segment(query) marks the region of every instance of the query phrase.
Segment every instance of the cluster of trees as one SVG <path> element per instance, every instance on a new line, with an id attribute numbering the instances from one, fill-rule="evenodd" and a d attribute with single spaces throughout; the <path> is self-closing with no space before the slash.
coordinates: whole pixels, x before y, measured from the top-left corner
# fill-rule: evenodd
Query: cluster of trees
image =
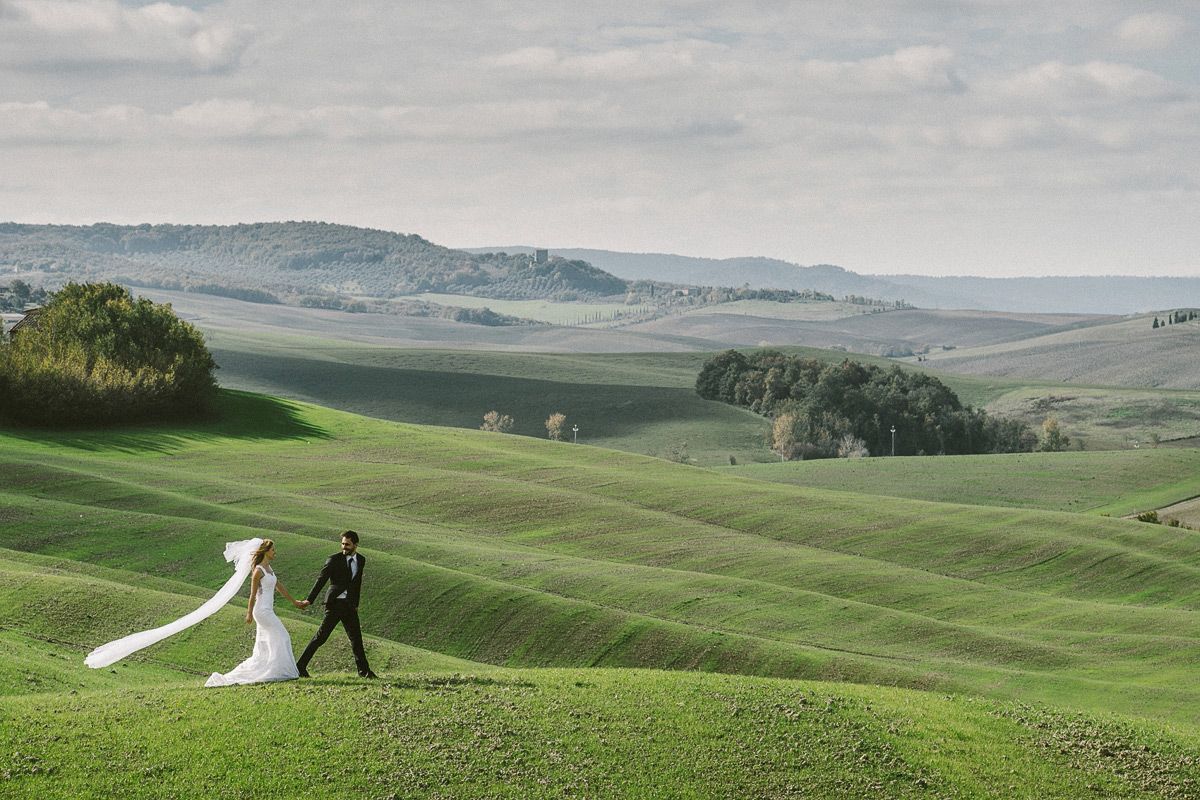
<path id="1" fill-rule="evenodd" d="M 843 296 L 842 301 L 849 304 L 868 306 L 872 307 L 877 310 L 899 310 L 916 308 L 902 299 L 891 301 L 850 294 Z"/>
<path id="2" fill-rule="evenodd" d="M 25 281 L 15 279 L 6 287 L 0 287 L 0 310 L 9 311 L 23 311 L 25 306 L 31 303 L 39 304 L 44 302 L 49 295 L 43 287 L 33 287 Z"/>
<path id="3" fill-rule="evenodd" d="M 835 364 L 768 351 L 746 354 L 730 349 L 704 362 L 695 387 L 701 397 L 737 405 L 772 418 L 771 444 L 784 458 L 819 458 L 891 454 L 894 428 L 895 455 L 1016 452 L 1033 450 L 1038 439 L 1024 422 L 992 416 L 962 404 L 953 391 L 931 375 L 894 368 L 886 369 L 849 360 Z"/>
<path id="4" fill-rule="evenodd" d="M 1194 310 L 1189 310 L 1185 311 L 1175 311 L 1170 314 L 1161 322 L 1157 316 L 1153 318 L 1152 329 L 1157 329 L 1166 325 L 1186 322 L 1194 320 L 1198 318 L 1198 312 Z"/>
<path id="5" fill-rule="evenodd" d="M 186 416 L 207 410 L 216 393 L 215 364 L 198 330 L 176 317 L 169 306 L 155 304 L 144 298 L 134 299 L 127 289 L 111 283 L 93 284 L 68 284 L 46 303 L 36 321 L 0 347 L 0 417 L 12 422 L 51 426 L 122 422 Z"/>

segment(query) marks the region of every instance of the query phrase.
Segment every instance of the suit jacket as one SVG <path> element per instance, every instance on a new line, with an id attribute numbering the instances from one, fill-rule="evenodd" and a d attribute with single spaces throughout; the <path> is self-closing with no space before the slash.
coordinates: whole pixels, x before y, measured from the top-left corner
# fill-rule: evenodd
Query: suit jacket
<path id="1" fill-rule="evenodd" d="M 315 601 L 323 586 L 327 581 L 331 584 L 324 600 L 326 606 L 344 592 L 347 592 L 347 602 L 354 608 L 358 607 L 365 562 L 365 557 L 360 553 L 356 553 L 357 563 L 357 574 L 352 578 L 345 554 L 339 552 L 330 556 L 325 563 L 307 599 L 311 603 Z"/>

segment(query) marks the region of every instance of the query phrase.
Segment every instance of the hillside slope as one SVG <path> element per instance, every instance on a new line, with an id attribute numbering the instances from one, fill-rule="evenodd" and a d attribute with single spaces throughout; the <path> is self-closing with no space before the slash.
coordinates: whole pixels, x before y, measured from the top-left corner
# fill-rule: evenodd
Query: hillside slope
<path id="1" fill-rule="evenodd" d="M 228 395 L 225 420 L 181 429 L 130 428 L 104 433 L 7 433 L 0 437 L 1 547 L 126 573 L 128 581 L 168 580 L 201 593 L 222 582 L 227 569 L 218 556 L 224 541 L 268 534 L 279 544 L 279 572 L 294 590 L 330 550 L 337 532 L 351 526 L 363 533 L 373 578 L 362 609 L 370 635 L 458 658 L 510 666 L 638 666 L 903 685 L 1197 722 L 1196 664 L 1200 662 L 1200 544 L 1192 532 L 1080 515 L 891 500 L 753 481 L 608 450 L 469 431 L 400 425 L 246 395 Z M 120 617 L 70 638 L 83 647 L 170 614 L 115 603 L 99 610 Z M 45 630 L 25 630 L 17 613 L 6 621 L 24 635 L 47 635 Z M 86 609 L 93 591 L 65 608 Z"/>
<path id="2" fill-rule="evenodd" d="M 773 318 L 763 313 L 728 313 L 721 305 L 710 308 L 627 326 L 626 331 L 702 339 L 729 346 L 794 345 L 823 348 L 839 347 L 854 352 L 879 355 L 897 351 L 923 352 L 928 350 L 1000 343 L 1101 324 L 1114 318 L 1091 315 L 1040 315 L 993 312 L 920 310 L 911 309 L 849 315 L 839 319 L 815 321 Z"/>
<path id="3" fill-rule="evenodd" d="M 746 257 L 719 259 L 656 253 L 635 253 L 583 248 L 554 248 L 550 250 L 565 257 L 582 259 L 627 280 L 652 279 L 687 284 L 813 289 L 841 297 L 848 294 L 904 301 L 925 308 L 956 309 L 984 309 L 1015 312 L 1124 314 L 1144 312 L 1156 308 L 1200 305 L 1200 277 L 1066 276 L 993 278 L 964 275 L 942 276 L 861 273 L 830 265 L 805 266 L 774 258 Z M 511 253 L 531 252 L 532 247 L 510 246 L 493 248 L 468 248 L 472 253 L 499 250 Z"/>
<path id="4" fill-rule="evenodd" d="M 948 502 L 1121 516 L 1171 505 L 1200 494 L 1200 448 L 1145 449 L 1097 452 L 1029 453 L 972 456 L 844 459 L 744 465 L 726 468 L 732 473 L 758 479 L 865 494 Z"/>
<path id="5" fill-rule="evenodd" d="M 1032 338 L 930 355 L 929 365 L 938 369 L 962 374 L 991 375 L 1088 384 L 1200 389 L 1200 361 L 1195 355 L 1200 344 L 1200 319 L 1153 329 L 1151 314 L 1075 330 L 1052 332 Z"/>
<path id="6" fill-rule="evenodd" d="M 0 774 L 6 798 L 338 796 L 366 797 L 545 798 L 911 797 L 1172 798 L 1192 797 L 1200 787 L 1196 735 L 1015 705 L 891 689 L 707 675 L 593 669 L 507 671 L 488 674 L 411 673 L 373 683 L 338 678 L 210 691 L 181 685 L 0 699 Z"/>

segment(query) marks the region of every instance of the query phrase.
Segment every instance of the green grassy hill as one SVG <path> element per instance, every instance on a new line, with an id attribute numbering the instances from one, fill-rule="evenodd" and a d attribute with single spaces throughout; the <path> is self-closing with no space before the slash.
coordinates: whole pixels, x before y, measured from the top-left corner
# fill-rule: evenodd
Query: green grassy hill
<path id="1" fill-rule="evenodd" d="M 1190 797 L 1200 788 L 1194 736 L 1145 724 L 1051 712 L 1010 704 L 892 689 L 727 676 L 595 669 L 587 670 L 516 670 L 488 675 L 413 673 L 370 684 L 341 677 L 212 691 L 182 684 L 0 699 L 0 784 L 8 798 L 312 796 L 501 798 L 954 797 L 975 798 Z"/>
<path id="2" fill-rule="evenodd" d="M 745 465 L 727 468 L 731 474 L 816 488 L 935 501 L 1102 514 L 1120 516 L 1171 505 L 1200 494 L 1200 450 L 1191 447 L 1092 452 L 1032 453 L 969 456 L 850 459 Z"/>
<path id="3" fill-rule="evenodd" d="M 686 443 L 688 458 L 703 466 L 773 459 L 765 445 L 766 421 L 745 411 L 698 399 L 692 390 L 702 362 L 721 345 L 710 340 L 625 331 L 551 327 L 485 328 L 448 321 L 267 306 L 179 293 L 153 292 L 156 300 L 174 302 L 179 312 L 204 332 L 221 368 L 218 378 L 226 387 L 288 397 L 389 420 L 476 428 L 492 407 L 514 417 L 518 434 L 544 437 L 544 419 L 559 410 L 580 426 L 584 442 L 665 458 Z M 1043 380 L 956 374 L 930 369 L 966 403 L 1025 420 L 1037 431 L 1048 414 L 1056 414 L 1073 445 L 1091 450 L 1128 449 L 1158 437 L 1164 441 L 1200 436 L 1200 391 L 1070 385 Z M 889 368 L 896 362 L 879 357 L 805 347 L 787 347 L 783 350 L 833 362 L 849 357 Z M 963 328 L 971 323 L 963 312 L 937 312 L 946 323 Z M 878 318 L 896 318 L 907 311 L 864 316 L 864 325 Z M 1023 315 L 1000 315 L 998 321 L 1006 324 Z M 1050 322 L 1068 324 L 1069 317 L 1051 317 Z"/>
<path id="4" fill-rule="evenodd" d="M 1043 700 L 1197 721 L 1188 676 L 1198 650 L 1193 608 L 1200 604 L 1200 544 L 1193 533 L 1088 516 L 892 500 L 754 481 L 616 452 L 479 432 L 398 425 L 297 405 L 232 395 L 227 413 L 237 421 L 183 431 L 127 430 L 120 433 L 6 436 L 0 450 L 6 523 L 0 546 L 205 587 L 219 586 L 226 567 L 215 557 L 224 541 L 269 531 L 280 545 L 279 574 L 296 589 L 345 526 L 364 531 L 378 589 L 364 604 L 371 634 L 460 658 L 512 666 L 643 666 L 889 683 Z"/>
<path id="5" fill-rule="evenodd" d="M 225 392 L 222 419 L 184 427 L 133 427 L 100 432 L 5 432 L 0 435 L 0 768 L 6 796 L 204 796 L 214 786 L 229 797 L 329 784 L 370 796 L 840 796 L 882 793 L 891 796 L 1186 796 L 1197 787 L 1200 543 L 1192 532 L 1086 515 L 895 500 L 754 480 L 609 450 L 472 431 L 397 424 L 259 396 Z M 204 692 L 202 675 L 240 661 L 252 643 L 237 606 L 108 670 L 86 671 L 81 657 L 97 643 L 180 616 L 212 593 L 229 574 L 219 555 L 225 541 L 266 534 L 278 542 L 277 571 L 293 593 L 302 593 L 342 528 L 360 530 L 369 563 L 362 613 L 379 684 L 344 677 L 351 663 L 343 641 L 320 653 L 311 682 Z M 318 620 L 289 608 L 281 612 L 298 647 Z M 349 722 L 327 738 L 330 714 L 349 708 Z"/>

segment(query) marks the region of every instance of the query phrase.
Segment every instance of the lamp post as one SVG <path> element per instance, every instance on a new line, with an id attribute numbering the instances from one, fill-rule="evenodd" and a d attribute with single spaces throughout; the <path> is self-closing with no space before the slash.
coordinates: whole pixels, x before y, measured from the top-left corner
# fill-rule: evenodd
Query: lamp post
<path id="1" fill-rule="evenodd" d="M 573 436 L 573 444 L 577 444 L 577 442 L 579 427 L 577 423 L 572 426 Z"/>
<path id="2" fill-rule="evenodd" d="M 896 428 L 894 424 L 890 427 L 891 437 L 891 454 L 894 458 L 895 454 L 895 440 Z"/>

